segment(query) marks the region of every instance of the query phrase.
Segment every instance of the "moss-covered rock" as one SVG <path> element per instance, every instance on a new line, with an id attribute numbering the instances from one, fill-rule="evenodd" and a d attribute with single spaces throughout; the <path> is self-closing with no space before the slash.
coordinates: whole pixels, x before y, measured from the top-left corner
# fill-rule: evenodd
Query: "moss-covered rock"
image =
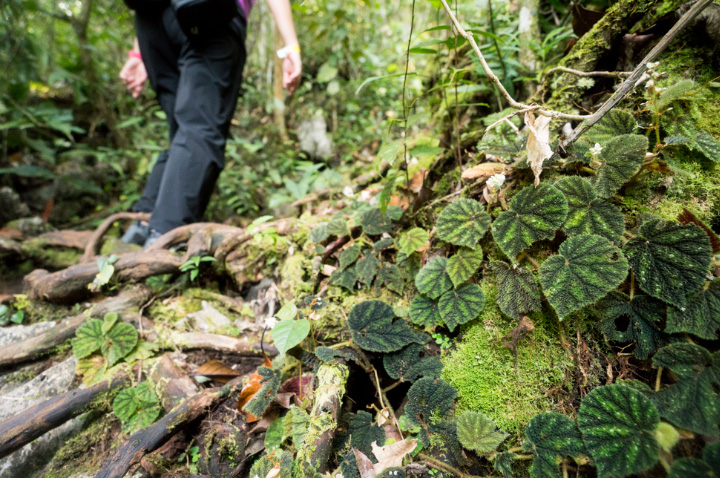
<path id="1" fill-rule="evenodd" d="M 539 314 L 533 317 L 536 328 L 518 343 L 517 370 L 514 364 L 514 355 L 497 340 L 512 330 L 517 322 L 502 315 L 496 304 L 497 288 L 492 281 L 486 280 L 482 285 L 486 298 L 486 304 L 480 318 L 465 327 L 455 350 L 443 357 L 444 368 L 442 376 L 458 390 L 457 414 L 467 410 L 483 412 L 493 418 L 501 429 L 513 433 L 520 433 L 532 417 L 541 412 L 556 411 L 556 401 L 550 391 L 563 385 L 566 370 L 572 365 L 559 342 L 557 331 L 552 322 Z"/>

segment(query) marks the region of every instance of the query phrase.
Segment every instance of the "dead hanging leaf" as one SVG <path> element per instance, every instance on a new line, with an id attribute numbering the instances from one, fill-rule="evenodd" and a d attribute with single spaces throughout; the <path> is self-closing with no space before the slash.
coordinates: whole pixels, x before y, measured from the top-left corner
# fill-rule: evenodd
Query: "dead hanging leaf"
<path id="1" fill-rule="evenodd" d="M 486 163 L 482 163 L 469 168 L 464 171 L 461 176 L 464 179 L 487 179 L 496 174 L 503 173 L 505 168 L 504 163 L 487 162 Z"/>
<path id="2" fill-rule="evenodd" d="M 540 176 L 542 172 L 542 166 L 545 160 L 549 159 L 553 154 L 552 150 L 549 143 L 549 129 L 551 118 L 544 116 L 540 116 L 536 119 L 532 111 L 528 111 L 525 115 L 525 123 L 530 131 L 527 145 L 528 161 L 535 176 L 535 186 L 537 187 L 540 182 Z"/>
<path id="3" fill-rule="evenodd" d="M 420 192 L 427 173 L 427 169 L 422 167 L 411 177 L 408 189 L 416 194 Z M 399 185 L 400 187 L 404 187 L 404 183 Z"/>
<path id="4" fill-rule="evenodd" d="M 239 411 L 247 416 L 247 423 L 253 423 L 259 420 L 260 418 L 248 413 L 243 410 L 243 408 L 254 396 L 261 388 L 263 377 L 256 371 L 251 376 L 248 382 L 242 389 L 237 403 L 237 407 Z M 265 361 L 262 365 L 271 369 L 272 365 L 269 357 L 265 356 Z"/>
<path id="5" fill-rule="evenodd" d="M 371 444 L 372 451 L 379 462 L 373 466 L 376 475 L 381 473 L 385 469 L 393 467 L 401 467 L 403 458 L 414 450 L 417 445 L 417 439 L 405 439 L 382 447 L 378 446 L 376 441 Z"/>
<path id="6" fill-rule="evenodd" d="M 372 461 L 363 453 L 354 448 L 352 450 L 355 456 L 358 469 L 361 478 L 376 478 L 376 473 L 374 469 Z"/>
<path id="7" fill-rule="evenodd" d="M 210 360 L 199 367 L 196 373 L 190 375 L 191 377 L 204 376 L 221 383 L 226 383 L 236 377 L 237 377 L 243 374 L 231 368 L 217 360 Z"/>

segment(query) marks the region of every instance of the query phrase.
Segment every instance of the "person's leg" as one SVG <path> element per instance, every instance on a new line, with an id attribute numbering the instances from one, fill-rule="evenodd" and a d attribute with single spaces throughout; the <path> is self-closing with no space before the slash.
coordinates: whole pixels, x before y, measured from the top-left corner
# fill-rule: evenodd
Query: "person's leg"
<path id="1" fill-rule="evenodd" d="M 243 32 L 239 22 L 234 22 L 207 39 L 190 43 L 181 32 L 175 20 L 171 18 L 165 25 L 170 37 L 183 39 L 179 62 L 180 74 L 174 113 L 177 129 L 173 139 L 154 210 L 150 222 L 150 228 L 160 233 L 164 233 L 176 227 L 201 220 L 218 176 L 224 165 L 225 138 L 236 106 L 245 54 Z"/>

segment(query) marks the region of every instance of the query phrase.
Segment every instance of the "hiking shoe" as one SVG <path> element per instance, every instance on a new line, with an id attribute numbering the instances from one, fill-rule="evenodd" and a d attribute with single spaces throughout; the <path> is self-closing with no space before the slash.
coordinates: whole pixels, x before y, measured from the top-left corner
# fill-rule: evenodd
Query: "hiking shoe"
<path id="1" fill-rule="evenodd" d="M 121 238 L 121 241 L 127 243 L 131 243 L 142 246 L 145 242 L 150 232 L 149 224 L 146 222 L 134 221 L 126 231 Z"/>
<path id="2" fill-rule="evenodd" d="M 143 249 L 146 249 L 156 242 L 158 238 L 159 238 L 164 234 L 155 229 L 149 229 L 149 232 L 147 237 L 143 245 Z"/>

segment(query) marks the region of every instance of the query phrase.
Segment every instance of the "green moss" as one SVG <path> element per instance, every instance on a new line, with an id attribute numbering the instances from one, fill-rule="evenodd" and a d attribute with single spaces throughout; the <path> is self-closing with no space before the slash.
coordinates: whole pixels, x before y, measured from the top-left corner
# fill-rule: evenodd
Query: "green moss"
<path id="1" fill-rule="evenodd" d="M 297 250 L 293 255 L 287 256 L 281 263 L 279 274 L 282 279 L 280 287 L 286 299 L 290 300 L 291 298 L 299 299 L 312 294 L 313 285 L 309 271 L 312 271 L 312 261 L 307 259 L 305 255 Z"/>
<path id="2" fill-rule="evenodd" d="M 82 251 L 75 249 L 54 247 L 48 246 L 46 241 L 39 237 L 25 241 L 22 246 L 23 250 L 27 256 L 31 258 L 36 262 L 52 268 L 61 269 L 78 263 L 81 255 Z"/>
<path id="3" fill-rule="evenodd" d="M 466 326 L 455 350 L 443 357 L 444 368 L 442 376 L 458 390 L 459 396 L 457 413 L 468 410 L 480 411 L 492 417 L 502 430 L 519 434 L 532 417 L 541 412 L 556 411 L 555 402 L 550 391 L 563 385 L 566 370 L 572 366 L 558 340 L 558 335 L 552 322 L 540 314 L 533 317 L 535 329 L 519 342 L 516 370 L 513 354 L 497 340 L 512 330 L 517 323 L 502 315 L 496 305 L 497 287 L 492 281 L 486 280 L 481 284 L 486 297 L 486 305 L 479 319 Z"/>
<path id="4" fill-rule="evenodd" d="M 148 311 L 150 316 L 155 320 L 159 320 L 170 323 L 178 321 L 191 313 L 197 312 L 202 309 L 202 299 L 193 296 L 192 293 L 188 294 L 187 291 L 181 296 L 173 297 L 173 298 L 161 301 L 156 301 L 150 306 Z"/>

